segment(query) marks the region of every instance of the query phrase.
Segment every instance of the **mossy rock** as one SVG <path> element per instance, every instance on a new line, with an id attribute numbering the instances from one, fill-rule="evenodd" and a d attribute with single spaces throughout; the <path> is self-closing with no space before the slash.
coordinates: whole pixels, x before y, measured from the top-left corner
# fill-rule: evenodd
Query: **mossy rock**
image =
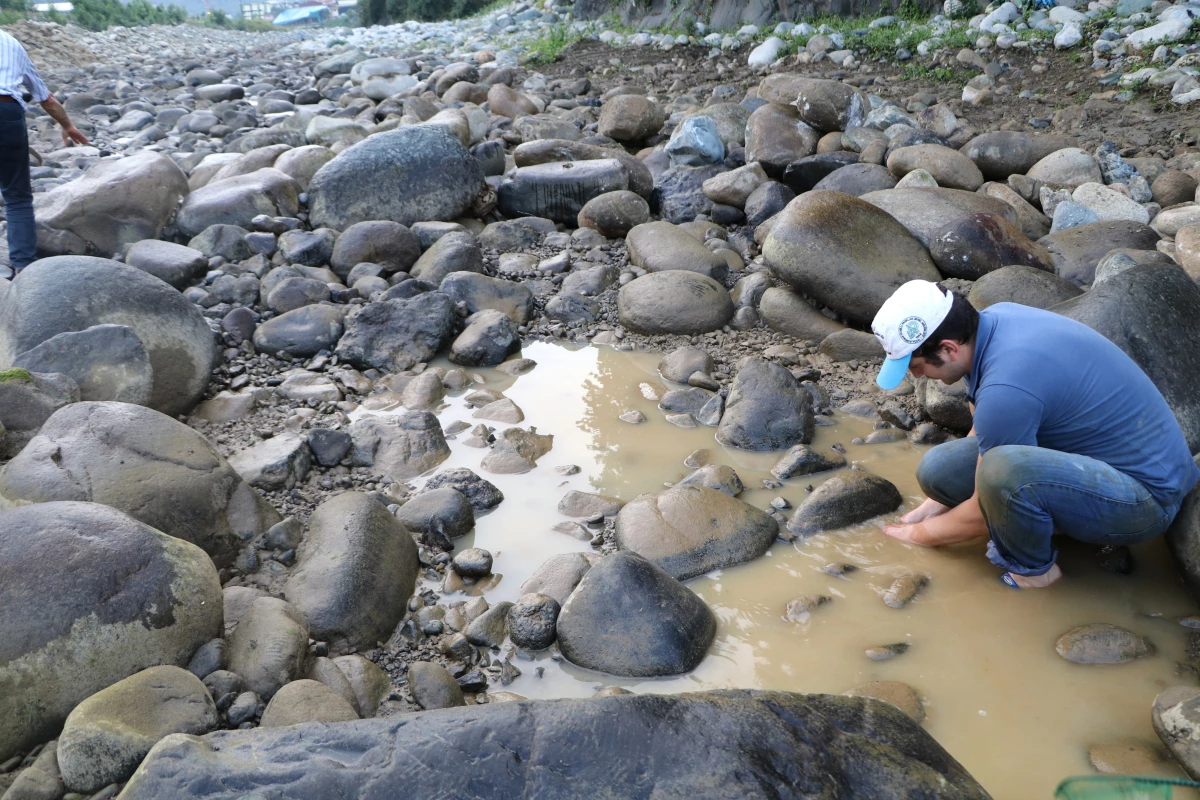
<path id="1" fill-rule="evenodd" d="M 0 383 L 12 381 L 23 381 L 27 382 L 32 380 L 32 375 L 28 370 L 20 368 L 8 368 L 10 369 L 0 370 Z"/>

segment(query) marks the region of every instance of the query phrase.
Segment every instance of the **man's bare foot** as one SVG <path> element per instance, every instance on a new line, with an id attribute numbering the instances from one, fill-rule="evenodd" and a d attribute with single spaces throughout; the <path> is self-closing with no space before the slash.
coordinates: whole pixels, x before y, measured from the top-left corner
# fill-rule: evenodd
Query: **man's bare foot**
<path id="1" fill-rule="evenodd" d="M 909 543 L 926 546 L 924 525 L 918 524 L 891 525 L 885 526 L 884 533 L 889 536 Z"/>
<path id="2" fill-rule="evenodd" d="M 921 505 L 901 517 L 900 521 L 907 525 L 915 524 L 944 513 L 951 508 L 928 497 Z"/>
<path id="3" fill-rule="evenodd" d="M 1062 579 L 1062 572 L 1058 565 L 1054 564 L 1047 572 L 1042 575 L 1034 576 L 1023 576 L 1011 572 L 1007 573 L 1020 588 L 1044 588 L 1053 584 Z"/>

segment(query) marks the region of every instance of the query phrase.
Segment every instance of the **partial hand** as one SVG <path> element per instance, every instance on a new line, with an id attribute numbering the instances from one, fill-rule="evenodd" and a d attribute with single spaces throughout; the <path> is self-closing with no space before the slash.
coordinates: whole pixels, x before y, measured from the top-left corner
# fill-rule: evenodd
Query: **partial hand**
<path id="1" fill-rule="evenodd" d="M 90 142 L 84 133 L 74 126 L 64 127 L 61 131 L 63 141 L 65 146 L 71 146 L 72 142 L 81 145 L 86 145 Z"/>
<path id="2" fill-rule="evenodd" d="M 907 524 L 912 524 L 921 522 L 944 513 L 950 509 L 950 507 L 942 504 L 929 497 L 919 506 L 901 517 L 901 522 Z"/>
<path id="3" fill-rule="evenodd" d="M 924 546 L 928 546 L 927 535 L 923 524 L 919 523 L 915 524 L 890 525 L 885 527 L 884 533 L 889 536 L 909 543 Z"/>

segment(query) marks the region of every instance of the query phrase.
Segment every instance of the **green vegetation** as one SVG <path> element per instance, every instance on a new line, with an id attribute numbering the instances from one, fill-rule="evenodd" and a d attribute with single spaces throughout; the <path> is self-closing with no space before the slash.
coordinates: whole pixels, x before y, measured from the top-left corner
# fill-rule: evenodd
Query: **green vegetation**
<path id="1" fill-rule="evenodd" d="M 173 5 L 159 7 L 153 5 L 147 0 L 132 0 L 126 5 L 117 0 L 74 0 L 74 9 L 71 13 L 71 20 L 82 27 L 95 31 L 101 31 L 111 26 L 135 27 L 156 24 L 181 24 L 187 20 L 187 13 L 181 6 Z"/>
<path id="2" fill-rule="evenodd" d="M 568 29 L 566 25 L 559 24 L 550 29 L 539 38 L 530 43 L 527 48 L 529 53 L 528 64 L 533 65 L 547 64 L 556 60 L 565 49 L 580 39 L 580 35 Z"/>
<path id="3" fill-rule="evenodd" d="M 198 20 L 204 27 L 254 32 L 267 32 L 279 29 L 268 20 L 258 19 L 231 18 L 225 11 L 217 9 Z"/>
<path id="4" fill-rule="evenodd" d="M 0 383 L 11 381 L 31 381 L 31 375 L 29 371 L 21 368 L 12 368 L 4 370 L 0 370 Z"/>
<path id="5" fill-rule="evenodd" d="M 904 79 L 916 79 L 940 83 L 955 83 L 964 84 L 973 76 L 968 72 L 947 67 L 930 67 L 926 65 L 917 63 L 909 63 L 904 67 L 903 74 Z"/>
<path id="6" fill-rule="evenodd" d="M 413 20 L 422 22 L 461 18 L 473 16 L 497 5 L 496 0 L 364 0 L 360 10 L 364 25 L 386 24 Z"/>

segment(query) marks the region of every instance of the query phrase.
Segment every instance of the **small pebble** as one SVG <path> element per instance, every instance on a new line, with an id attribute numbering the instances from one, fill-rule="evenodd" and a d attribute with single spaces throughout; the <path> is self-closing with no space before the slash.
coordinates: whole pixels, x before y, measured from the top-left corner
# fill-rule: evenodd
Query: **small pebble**
<path id="1" fill-rule="evenodd" d="M 865 652 L 869 659 L 876 661 L 881 661 L 890 659 L 903 654 L 910 648 L 910 644 L 906 642 L 901 642 L 892 644 L 869 648 Z"/>
<path id="2" fill-rule="evenodd" d="M 912 601 L 917 595 L 929 582 L 928 576 L 911 573 L 907 573 L 897 578 L 883 595 L 883 600 L 885 604 L 894 609 L 902 608 Z"/>

